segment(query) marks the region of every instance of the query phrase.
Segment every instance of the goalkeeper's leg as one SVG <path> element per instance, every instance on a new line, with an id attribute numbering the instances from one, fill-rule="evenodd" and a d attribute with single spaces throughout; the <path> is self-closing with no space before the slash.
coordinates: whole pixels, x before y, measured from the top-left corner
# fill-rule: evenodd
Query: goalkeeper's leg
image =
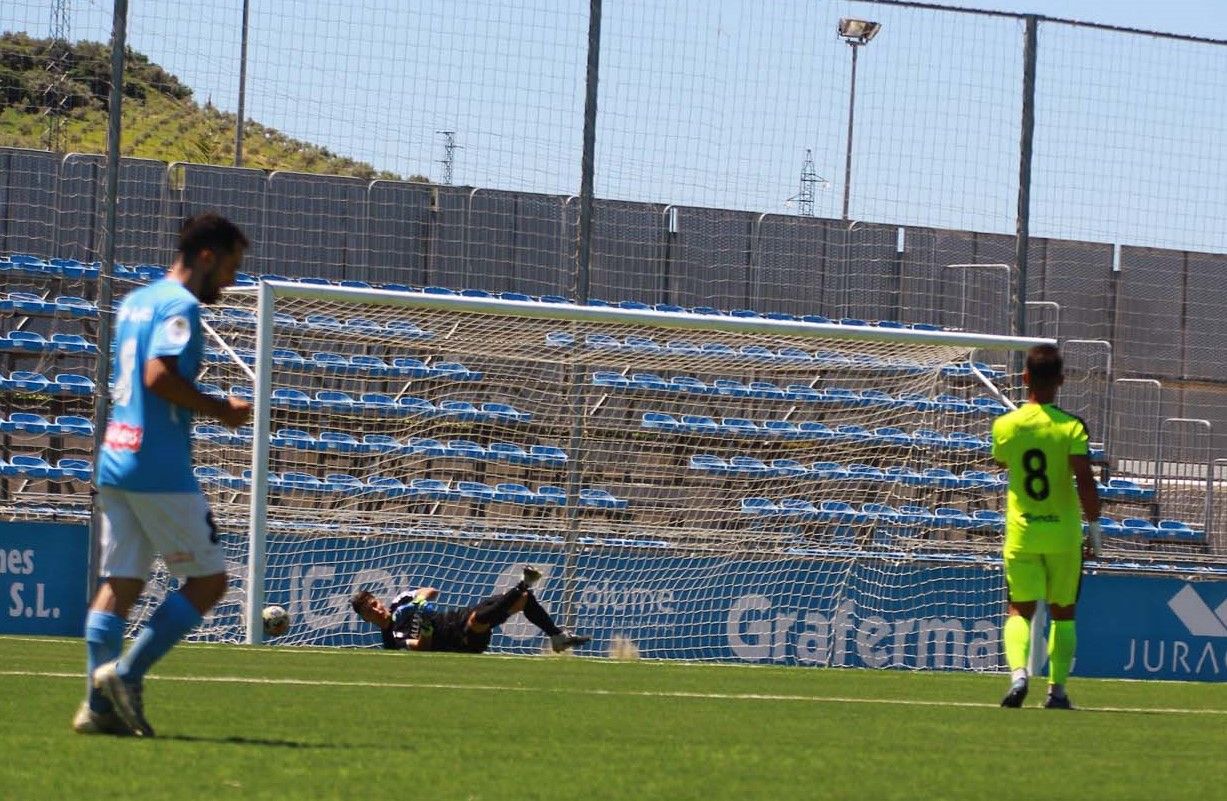
<path id="1" fill-rule="evenodd" d="M 1047 579 L 1042 558 L 1038 555 L 1006 550 L 1003 561 L 1009 596 L 1008 616 L 1003 629 L 1003 637 L 1006 661 L 1011 673 L 1011 685 L 1000 705 L 1004 707 L 1015 708 L 1021 707 L 1028 693 L 1028 674 L 1027 670 L 1030 654 L 1031 620 L 1034 614 L 1037 602 L 1046 592 Z"/>

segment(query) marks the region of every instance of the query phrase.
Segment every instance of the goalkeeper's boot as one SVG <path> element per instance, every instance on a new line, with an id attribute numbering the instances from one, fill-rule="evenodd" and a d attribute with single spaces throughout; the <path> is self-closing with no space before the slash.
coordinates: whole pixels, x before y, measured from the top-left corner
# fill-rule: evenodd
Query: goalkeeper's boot
<path id="1" fill-rule="evenodd" d="M 585 636 L 575 635 L 566 630 L 562 630 L 557 634 L 551 636 L 550 639 L 552 648 L 555 653 L 560 653 L 585 644 L 591 641 L 591 637 Z"/>
<path id="2" fill-rule="evenodd" d="M 1075 708 L 1067 695 L 1062 695 L 1058 696 L 1054 694 L 1049 693 L 1042 707 L 1048 709 L 1060 709 L 1071 710 Z"/>
<path id="3" fill-rule="evenodd" d="M 522 571 L 522 582 L 524 589 L 530 589 L 538 583 L 542 576 L 541 571 L 533 566 L 525 565 Z"/>
<path id="4" fill-rule="evenodd" d="M 1007 708 L 1021 708 L 1026 698 L 1028 691 L 1028 682 L 1026 678 L 1020 678 L 1013 681 L 1008 692 L 1001 702 L 1001 706 Z"/>
<path id="5" fill-rule="evenodd" d="M 72 720 L 72 727 L 75 732 L 81 734 L 105 734 L 126 736 L 131 733 L 129 727 L 112 711 L 100 713 L 89 708 L 88 702 L 83 702 Z"/>
<path id="6" fill-rule="evenodd" d="M 112 703 L 117 714 L 134 736 L 153 737 L 155 732 L 145 718 L 143 708 L 142 687 L 125 682 L 117 673 L 118 659 L 103 665 L 96 669 L 94 675 L 94 686 L 102 692 Z"/>

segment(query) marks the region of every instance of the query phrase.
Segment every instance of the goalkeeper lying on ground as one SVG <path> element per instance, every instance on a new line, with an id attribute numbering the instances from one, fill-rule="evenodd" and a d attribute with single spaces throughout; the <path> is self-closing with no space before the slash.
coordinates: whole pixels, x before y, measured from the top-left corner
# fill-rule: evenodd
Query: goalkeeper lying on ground
<path id="1" fill-rule="evenodd" d="M 502 595 L 489 597 L 470 607 L 440 608 L 433 602 L 440 592 L 433 588 L 422 588 L 413 593 L 401 593 L 388 608 L 368 590 L 361 590 L 352 597 L 351 605 L 360 618 L 380 628 L 383 647 L 389 649 L 482 653 L 488 648 L 494 628 L 506 622 L 513 614 L 520 612 L 547 635 L 555 652 L 561 652 L 589 642 L 590 638 L 574 635 L 558 627 L 530 590 L 542 576 L 534 567 L 524 567 L 522 581 Z"/>

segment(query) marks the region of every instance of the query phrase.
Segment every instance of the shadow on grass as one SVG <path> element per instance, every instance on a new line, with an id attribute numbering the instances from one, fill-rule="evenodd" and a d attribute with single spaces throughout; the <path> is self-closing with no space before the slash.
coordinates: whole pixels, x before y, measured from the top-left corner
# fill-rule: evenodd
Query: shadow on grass
<path id="1" fill-rule="evenodd" d="M 235 736 L 214 737 L 180 734 L 157 735 L 155 739 L 159 741 L 170 741 L 232 745 L 269 747 L 310 750 L 341 749 L 353 749 L 364 748 L 368 746 L 298 741 L 292 740 Z"/>

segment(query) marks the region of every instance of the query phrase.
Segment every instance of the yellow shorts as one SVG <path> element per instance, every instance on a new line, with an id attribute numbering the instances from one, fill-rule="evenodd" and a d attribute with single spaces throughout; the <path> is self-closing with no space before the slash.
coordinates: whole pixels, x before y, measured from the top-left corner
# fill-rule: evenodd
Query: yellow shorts
<path id="1" fill-rule="evenodd" d="M 1031 602 L 1043 599 L 1050 605 L 1069 606 L 1076 603 L 1080 588 L 1082 561 L 1081 548 L 1075 550 L 1052 553 L 1034 553 L 1008 549 L 1002 555 L 1010 602 Z"/>

